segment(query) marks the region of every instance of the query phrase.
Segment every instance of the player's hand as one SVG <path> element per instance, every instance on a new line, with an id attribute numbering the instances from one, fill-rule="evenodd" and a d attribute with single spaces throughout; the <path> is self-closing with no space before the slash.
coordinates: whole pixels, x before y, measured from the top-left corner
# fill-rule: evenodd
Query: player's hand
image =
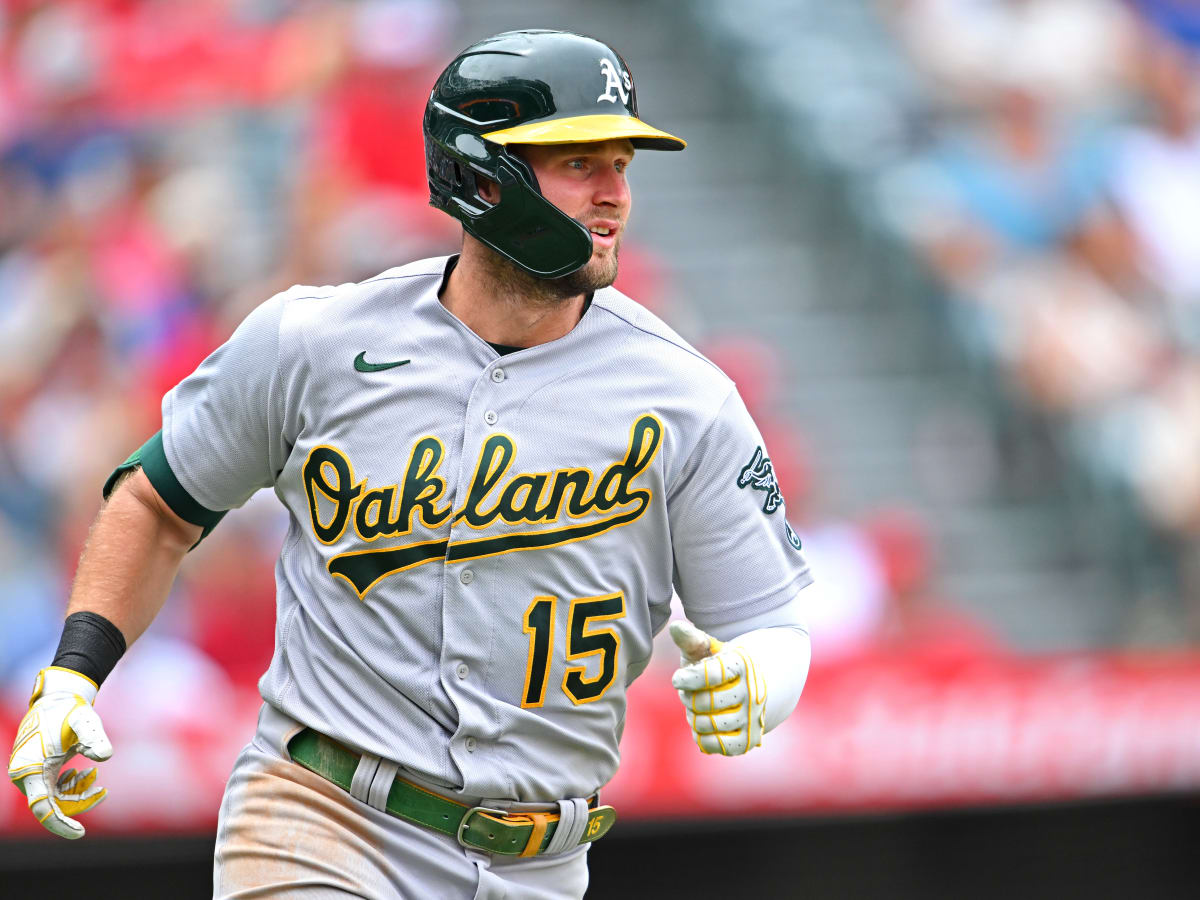
<path id="1" fill-rule="evenodd" d="M 670 634 L 681 651 L 684 665 L 673 674 L 672 683 L 678 693 L 695 740 L 701 751 L 729 756 L 740 755 L 761 744 L 765 721 L 766 686 L 748 653 L 735 645 L 727 646 L 686 621 L 677 621 L 670 624 Z"/>
<path id="2" fill-rule="evenodd" d="M 28 711 L 19 726 L 8 770 L 9 777 L 26 795 L 30 809 L 41 824 L 54 834 L 70 839 L 79 839 L 86 831 L 73 817 L 97 805 L 106 796 L 106 790 L 95 784 L 96 770 L 59 772 L 65 761 L 76 752 L 96 761 L 107 760 L 112 754 L 112 746 L 92 705 L 98 689 L 90 679 L 72 670 L 49 666 L 39 672 Z"/>

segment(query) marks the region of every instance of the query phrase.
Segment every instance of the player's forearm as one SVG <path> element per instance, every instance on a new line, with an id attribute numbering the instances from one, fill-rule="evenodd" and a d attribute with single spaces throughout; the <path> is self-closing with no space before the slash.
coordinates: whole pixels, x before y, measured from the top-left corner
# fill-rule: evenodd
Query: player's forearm
<path id="1" fill-rule="evenodd" d="M 139 469 L 115 490 L 93 524 L 80 559 L 67 610 L 68 614 L 84 611 L 97 613 L 116 625 L 129 645 L 142 634 L 161 608 L 186 552 L 199 538 L 202 528 L 178 519 L 163 503 L 144 474 Z"/>
<path id="2" fill-rule="evenodd" d="M 811 656 L 811 646 L 808 633 L 799 625 L 781 625 L 758 629 L 732 638 L 726 642 L 725 647 L 740 647 L 749 654 L 767 687 L 764 722 L 764 730 L 768 732 L 787 718 L 797 705 L 807 678 Z"/>
<path id="3" fill-rule="evenodd" d="M 767 699 L 765 707 L 765 730 L 769 731 L 789 716 L 796 706 L 806 681 L 811 659 L 811 644 L 806 624 L 804 591 L 800 591 L 786 603 L 766 612 L 719 624 L 701 625 L 706 631 L 729 646 L 739 646 L 748 651 L 767 686 Z"/>

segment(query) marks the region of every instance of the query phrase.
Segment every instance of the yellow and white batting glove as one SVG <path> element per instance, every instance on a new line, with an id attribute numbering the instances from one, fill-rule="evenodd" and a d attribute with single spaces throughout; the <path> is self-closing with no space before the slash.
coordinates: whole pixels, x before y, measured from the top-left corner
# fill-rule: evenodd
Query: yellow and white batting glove
<path id="1" fill-rule="evenodd" d="M 28 711 L 19 726 L 8 770 L 9 777 L 26 795 L 30 809 L 41 824 L 54 834 L 69 839 L 80 839 L 86 831 L 73 817 L 93 807 L 104 799 L 107 790 L 95 784 L 96 768 L 79 773 L 72 769 L 60 774 L 61 767 L 70 756 L 79 753 L 95 761 L 107 760 L 113 752 L 98 715 L 92 707 L 99 687 L 88 678 L 73 670 L 51 666 L 38 673 Z"/>
<path id="2" fill-rule="evenodd" d="M 670 634 L 683 655 L 683 666 L 672 675 L 672 684 L 677 690 L 696 743 L 704 754 L 741 755 L 760 745 L 765 727 L 766 685 L 748 652 L 736 646 L 727 646 L 687 621 L 677 621 L 670 624 Z"/>

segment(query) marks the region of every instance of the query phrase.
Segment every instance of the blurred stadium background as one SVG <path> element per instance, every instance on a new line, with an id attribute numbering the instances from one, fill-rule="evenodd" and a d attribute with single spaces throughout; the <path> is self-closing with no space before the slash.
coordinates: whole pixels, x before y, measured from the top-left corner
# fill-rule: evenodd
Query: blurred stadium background
<path id="1" fill-rule="evenodd" d="M 671 323 L 734 377 L 759 422 L 818 583 L 810 591 L 814 669 L 798 712 L 747 760 L 704 759 L 692 749 L 667 678 L 675 659 L 667 647 L 632 692 L 621 773 L 605 795 L 623 821 L 593 852 L 593 897 L 684 897 L 729 887 L 756 896 L 1195 897 L 1200 753 L 1200 5 L 1184 0 L 362 0 L 0 1 L 0 726 L 12 735 L 37 669 L 52 657 L 74 564 L 109 471 L 158 427 L 159 400 L 258 303 L 292 283 L 334 284 L 457 247 L 457 227 L 427 206 L 419 116 L 436 72 L 461 47 L 496 30 L 549 26 L 590 33 L 617 46 L 634 72 L 645 117 L 691 142 L 685 154 L 645 154 L 630 171 L 636 202 L 618 285 Z M 96 896 L 205 897 L 216 808 L 231 761 L 250 734 L 274 634 L 272 563 L 284 528 L 281 508 L 265 493 L 231 516 L 191 555 L 165 612 L 109 679 L 97 703 L 117 751 L 101 771 L 111 796 L 86 818 L 90 837 L 70 846 L 43 836 L 13 789 L 0 792 L 0 896 L 60 873 Z"/>

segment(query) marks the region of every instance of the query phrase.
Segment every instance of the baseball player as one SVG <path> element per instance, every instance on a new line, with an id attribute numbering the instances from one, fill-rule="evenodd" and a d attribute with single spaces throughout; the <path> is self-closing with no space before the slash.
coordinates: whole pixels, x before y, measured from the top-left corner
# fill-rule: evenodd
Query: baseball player
<path id="1" fill-rule="evenodd" d="M 616 770 L 627 686 L 645 669 L 676 589 L 690 621 L 671 625 L 685 662 L 672 679 L 701 752 L 746 754 L 794 708 L 807 675 L 809 651 L 797 594 L 811 580 L 759 434 L 730 380 L 654 316 L 611 287 L 632 198 L 625 173 L 639 150 L 682 150 L 684 141 L 640 121 L 630 69 L 610 47 L 586 37 L 551 30 L 498 34 L 463 51 L 436 81 L 423 118 L 431 202 L 464 225 L 462 253 L 403 265 L 358 284 L 292 288 L 254 309 L 229 340 L 164 397 L 162 428 L 115 471 L 79 566 L 58 654 L 39 675 L 8 769 L 42 825 L 66 839 L 85 834 L 76 817 L 105 797 L 94 770 L 59 772 L 72 753 L 103 761 L 114 752 L 92 703 L 105 676 L 158 612 L 185 552 L 259 488 L 272 488 L 291 516 L 276 568 L 278 611 L 275 655 L 259 686 L 264 700 L 256 734 L 238 758 L 221 806 L 214 873 L 214 896 L 578 898 L 587 886 L 586 850 L 616 819 L 599 794 Z"/>

